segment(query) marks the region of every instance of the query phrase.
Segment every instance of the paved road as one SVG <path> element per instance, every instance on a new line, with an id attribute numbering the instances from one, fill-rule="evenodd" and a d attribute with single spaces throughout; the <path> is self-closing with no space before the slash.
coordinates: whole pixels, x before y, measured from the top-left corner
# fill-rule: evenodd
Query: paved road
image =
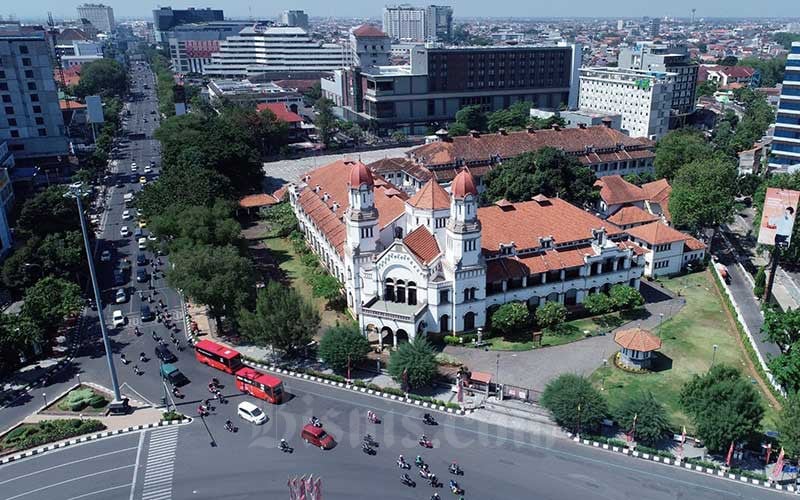
<path id="1" fill-rule="evenodd" d="M 137 435 L 105 440 L 60 451 L 0 467 L 0 484 L 11 500 L 53 499 L 53 487 L 70 487 L 60 498 L 202 499 L 287 498 L 287 477 L 311 473 L 322 478 L 324 498 L 341 499 L 380 497 L 384 499 L 429 499 L 433 489 L 421 480 L 414 489 L 401 485 L 395 461 L 399 453 L 411 460 L 419 453 L 445 483 L 451 478 L 445 467 L 455 459 L 466 472 L 457 479 L 469 498 L 492 499 L 530 498 L 543 499 L 606 499 L 645 498 L 656 500 L 687 498 L 700 500 L 784 498 L 782 494 L 577 445 L 551 436 L 514 432 L 468 418 L 437 415 L 440 426 L 428 427 L 421 425 L 419 409 L 304 381 L 289 379 L 284 382 L 293 399 L 279 406 L 263 406 L 270 420 L 258 428 L 235 418 L 235 405 L 244 398 L 227 388 L 231 399 L 203 421 L 198 419 L 190 425 L 149 431 L 140 442 Z M 318 415 L 339 444 L 330 451 L 322 451 L 301 442 L 296 433 L 310 415 Z M 361 437 L 369 431 L 379 443 L 377 455 L 369 457 L 360 450 Z M 434 450 L 422 450 L 415 438 L 425 431 L 434 441 Z M 284 455 L 275 447 L 278 438 L 285 437 L 296 451 Z M 379 426 L 366 423 L 365 410 L 374 409 L 384 420 Z M 228 417 L 240 427 L 236 433 L 225 432 L 222 425 Z M 207 376 L 219 373 L 201 365 Z M 445 487 L 439 489 L 443 499 L 450 496 Z M 416 481 L 420 479 L 415 469 L 408 471 Z M 231 381 L 223 374 L 222 383 Z"/>

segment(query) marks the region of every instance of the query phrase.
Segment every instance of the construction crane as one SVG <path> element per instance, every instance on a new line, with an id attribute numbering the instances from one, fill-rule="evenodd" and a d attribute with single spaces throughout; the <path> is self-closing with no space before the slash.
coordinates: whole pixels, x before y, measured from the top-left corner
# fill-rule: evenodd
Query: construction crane
<path id="1" fill-rule="evenodd" d="M 61 58 L 56 48 L 58 31 L 51 12 L 48 10 L 48 21 L 49 33 L 51 37 L 54 60 L 56 68 L 58 72 L 59 78 L 63 91 L 66 92 L 67 86 Z M 70 100 L 66 98 L 66 94 L 65 97 L 66 108 L 69 112 L 70 106 Z"/>

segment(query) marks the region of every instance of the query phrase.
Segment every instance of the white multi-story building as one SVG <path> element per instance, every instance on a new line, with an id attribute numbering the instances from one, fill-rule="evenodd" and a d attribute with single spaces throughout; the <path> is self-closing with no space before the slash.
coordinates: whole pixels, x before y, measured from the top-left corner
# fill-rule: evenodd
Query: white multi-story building
<path id="1" fill-rule="evenodd" d="M 449 193 L 432 179 L 410 197 L 360 162 L 341 160 L 310 172 L 288 188 L 290 201 L 309 246 L 319 255 L 323 265 L 345 285 L 347 304 L 358 320 L 362 332 L 378 342 L 392 342 L 430 332 L 443 333 L 471 331 L 484 326 L 494 309 L 507 302 L 524 302 L 532 308 L 553 300 L 570 307 L 581 303 L 586 296 L 622 283 L 638 289 L 644 262 L 644 249 L 626 240 L 627 235 L 614 225 L 560 199 L 538 195 L 531 201 L 512 203 L 503 200 L 494 205 L 479 208 L 477 184 L 467 168 L 460 171 L 451 184 Z"/>
<path id="2" fill-rule="evenodd" d="M 780 172 L 793 171 L 800 165 L 800 42 L 793 42 L 791 51 L 787 58 L 784 79 L 776 117 L 775 128 L 769 164 L 769 168 Z"/>
<path id="3" fill-rule="evenodd" d="M 282 12 L 279 18 L 279 24 L 292 27 L 299 27 L 307 31 L 309 28 L 309 23 L 308 16 L 303 10 L 287 10 Z"/>
<path id="4" fill-rule="evenodd" d="M 675 74 L 615 68 L 596 67 L 580 69 L 579 109 L 622 115 L 622 131 L 633 137 L 645 137 L 656 141 L 668 132 Z"/>
<path id="5" fill-rule="evenodd" d="M 401 5 L 397 6 L 388 6 L 383 9 L 383 31 L 391 38 L 395 40 L 424 42 L 427 38 L 426 33 L 426 24 L 427 13 L 425 8 L 415 7 L 408 5 Z"/>
<path id="6" fill-rule="evenodd" d="M 347 66 L 350 59 L 350 52 L 345 46 L 337 44 L 327 44 L 314 41 L 303 29 L 296 27 L 279 27 L 257 24 L 247 28 L 219 43 L 219 51 L 212 54 L 210 63 L 204 65 L 203 74 L 220 77 L 247 77 L 267 72 L 311 72 L 330 71 Z"/>
<path id="7" fill-rule="evenodd" d="M 107 33 L 111 33 L 115 27 L 113 8 L 102 4 L 90 4 L 86 3 L 77 7 L 77 11 L 80 18 L 86 19 L 98 30 Z"/>

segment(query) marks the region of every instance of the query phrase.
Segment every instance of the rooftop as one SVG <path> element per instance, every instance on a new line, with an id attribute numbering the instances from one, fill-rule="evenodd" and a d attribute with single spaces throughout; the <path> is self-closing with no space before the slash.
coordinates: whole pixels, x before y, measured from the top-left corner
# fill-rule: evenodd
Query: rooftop
<path id="1" fill-rule="evenodd" d="M 660 222 L 651 222 L 651 223 L 631 228 L 627 230 L 628 234 L 633 237 L 653 245 L 658 245 L 689 240 L 690 236 Z"/>
<path id="2" fill-rule="evenodd" d="M 278 103 L 261 103 L 257 104 L 256 108 L 258 112 L 269 110 L 275 115 L 278 121 L 289 123 L 299 123 L 303 121 L 302 117 L 288 109 L 285 103 L 280 102 Z"/>
<path id="3" fill-rule="evenodd" d="M 643 189 L 627 181 L 620 175 L 608 175 L 596 180 L 594 185 L 600 187 L 600 196 L 607 206 L 629 203 L 640 202 L 648 198 Z"/>
<path id="4" fill-rule="evenodd" d="M 433 210 L 445 210 L 450 208 L 450 196 L 434 179 L 430 179 L 427 183 L 410 198 L 407 203 L 413 207 L 420 209 Z"/>
<path id="5" fill-rule="evenodd" d="M 650 352 L 660 349 L 662 344 L 661 339 L 656 336 L 649 331 L 639 328 L 635 328 L 627 330 L 623 330 L 616 333 L 614 337 L 615 342 L 623 348 L 641 352 Z"/>

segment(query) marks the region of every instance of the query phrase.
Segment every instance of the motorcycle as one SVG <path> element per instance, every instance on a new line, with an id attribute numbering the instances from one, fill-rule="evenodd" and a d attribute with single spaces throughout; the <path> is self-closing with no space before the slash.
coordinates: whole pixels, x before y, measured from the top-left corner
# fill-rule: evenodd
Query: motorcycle
<path id="1" fill-rule="evenodd" d="M 177 387 L 174 387 L 172 390 L 173 396 L 178 398 L 183 400 L 184 396 Z"/>
<path id="2" fill-rule="evenodd" d="M 430 473 L 427 478 L 428 479 L 428 483 L 431 487 L 436 488 L 443 486 L 439 482 L 435 474 L 431 473 Z"/>
<path id="3" fill-rule="evenodd" d="M 458 464 L 454 463 L 452 463 L 449 467 L 449 471 L 451 474 L 458 475 L 463 475 L 464 473 L 463 471 Z"/>
<path id="4" fill-rule="evenodd" d="M 436 421 L 433 417 L 433 416 L 426 412 L 423 416 L 423 423 L 427 425 L 431 425 L 434 426 L 439 424 Z"/>
<path id="5" fill-rule="evenodd" d="M 291 448 L 285 440 L 281 440 L 279 447 L 280 450 L 285 453 L 293 453 L 293 448 Z"/>
<path id="6" fill-rule="evenodd" d="M 362 443 L 362 451 L 368 455 L 372 455 L 376 454 L 376 451 L 370 446 L 366 443 Z"/>
<path id="7" fill-rule="evenodd" d="M 452 493 L 458 495 L 463 494 L 464 490 L 460 488 L 456 481 L 455 481 L 451 479 L 449 482 L 449 486 Z"/>
<path id="8" fill-rule="evenodd" d="M 407 486 L 414 487 L 416 486 L 416 483 L 407 475 L 409 474 L 403 474 L 401 477 L 401 482 Z"/>
<path id="9" fill-rule="evenodd" d="M 417 456 L 415 460 L 415 465 L 418 467 L 423 467 L 425 464 L 423 459 L 419 456 Z"/>
<path id="10" fill-rule="evenodd" d="M 373 447 L 377 448 L 379 445 L 372 437 L 369 433 L 363 438 L 363 442 L 371 447 Z"/>
<path id="11" fill-rule="evenodd" d="M 410 469 L 410 464 L 407 462 L 403 460 L 397 460 L 397 462 L 396 462 L 399 468 L 404 469 Z"/>
<path id="12" fill-rule="evenodd" d="M 323 426 L 321 420 L 314 416 L 313 416 L 309 419 L 309 423 L 315 427 L 320 428 Z"/>
<path id="13" fill-rule="evenodd" d="M 376 424 L 380 424 L 381 422 L 380 418 L 373 412 L 369 410 L 368 415 L 368 419 L 371 423 Z"/>
<path id="14" fill-rule="evenodd" d="M 417 442 L 421 445 L 420 446 L 427 448 L 433 448 L 433 445 L 431 440 L 429 439 L 421 439 Z"/>
<path id="15" fill-rule="evenodd" d="M 201 417 L 205 417 L 209 415 L 207 408 L 201 405 L 197 408 L 198 415 Z"/>
<path id="16" fill-rule="evenodd" d="M 235 432 L 236 429 L 235 428 L 230 420 L 227 420 L 225 424 L 225 429 L 230 432 Z"/>

